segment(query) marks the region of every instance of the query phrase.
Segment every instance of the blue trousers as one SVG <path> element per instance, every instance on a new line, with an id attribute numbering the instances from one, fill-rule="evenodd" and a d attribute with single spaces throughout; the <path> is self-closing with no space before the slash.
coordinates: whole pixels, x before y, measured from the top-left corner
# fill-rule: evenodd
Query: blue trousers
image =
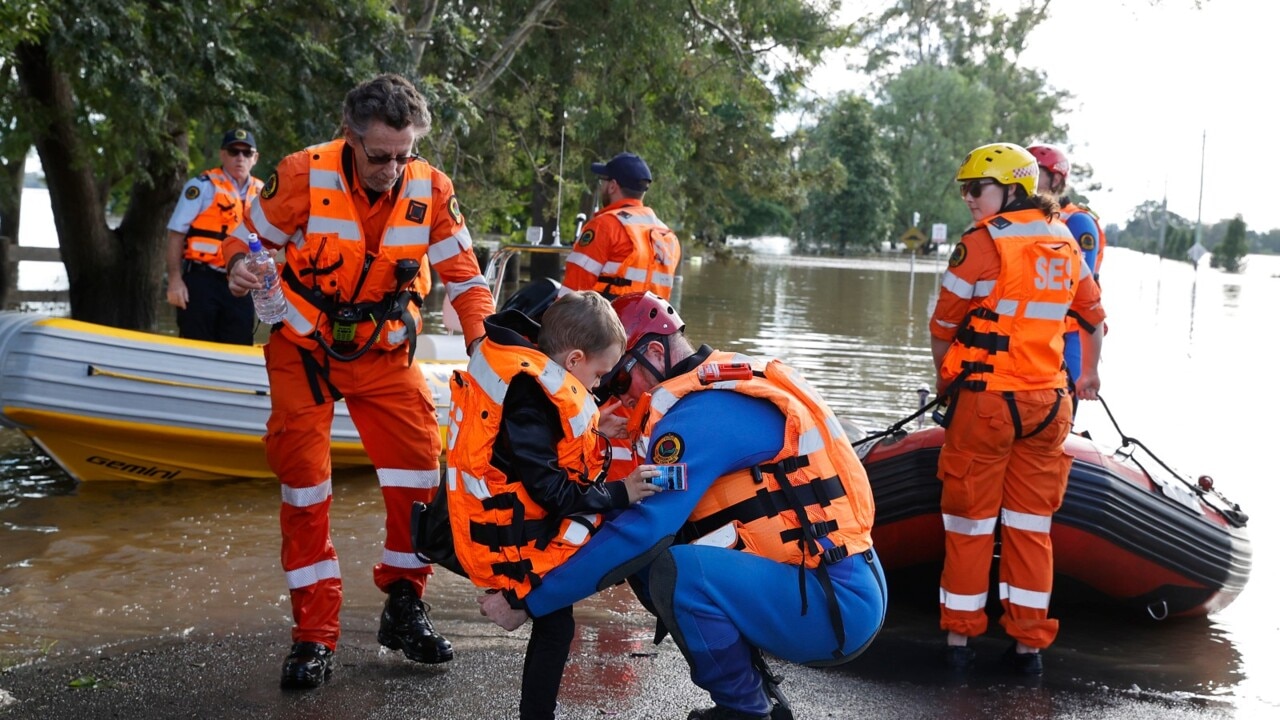
<path id="1" fill-rule="evenodd" d="M 760 673 L 752 664 L 753 647 L 793 663 L 830 665 L 850 660 L 863 650 L 879 631 L 885 617 L 887 592 L 882 571 L 874 551 L 851 556 L 828 567 L 833 597 L 828 597 L 816 570 L 804 570 L 807 608 L 803 615 L 799 576 L 800 568 L 732 549 L 695 545 L 672 546 L 651 564 L 647 578 L 637 578 L 640 592 L 647 588 L 650 604 L 688 660 L 693 682 L 709 692 L 715 704 L 754 715 L 768 715 L 771 707 Z M 833 602 L 843 625 L 844 640 L 838 645 L 829 607 Z"/>

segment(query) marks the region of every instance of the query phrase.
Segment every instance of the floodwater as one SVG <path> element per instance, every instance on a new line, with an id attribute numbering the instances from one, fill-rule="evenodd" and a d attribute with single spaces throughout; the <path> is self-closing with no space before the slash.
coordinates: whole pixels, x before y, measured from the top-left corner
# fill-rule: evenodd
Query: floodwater
<path id="1" fill-rule="evenodd" d="M 1102 267 L 1104 299 L 1111 316 L 1102 369 L 1102 392 L 1125 435 L 1139 439 L 1165 462 L 1191 476 L 1213 475 L 1219 489 L 1249 512 L 1255 562 L 1249 586 L 1234 604 L 1210 618 L 1158 622 L 1074 608 L 1065 616 L 1047 683 L 1101 696 L 1154 697 L 1216 715 L 1272 715 L 1280 703 L 1273 667 L 1280 629 L 1271 605 L 1280 575 L 1275 551 L 1280 545 L 1270 507 L 1277 499 L 1275 471 L 1264 462 L 1264 447 L 1273 440 L 1272 387 L 1274 341 L 1266 336 L 1280 301 L 1280 258 L 1251 257 L 1246 272 L 1236 276 L 1111 248 Z M 286 630 L 290 623 L 287 595 L 278 563 L 278 487 L 266 481 L 185 484 L 73 483 L 16 432 L 0 431 L 0 668 L 58 655 L 166 638 Z M 764 253 L 748 261 L 686 264 L 680 302 L 690 339 L 728 350 L 785 357 L 821 389 L 837 412 L 867 429 L 879 429 L 912 412 L 918 405 L 917 389 L 933 382 L 926 324 L 942 261 L 935 258 L 804 259 Z M 372 473 L 358 472 L 335 478 L 332 529 L 347 581 L 346 613 L 376 614 L 381 601 L 369 578 L 381 546 L 383 505 Z M 886 628 L 869 658 L 829 672 L 926 687 L 936 685 L 934 669 L 894 659 L 896 649 L 941 642 L 931 597 L 906 597 L 896 594 Z M 474 614 L 471 586 L 442 576 L 429 590 L 437 614 Z M 1096 402 L 1082 407 L 1078 427 L 1113 445 L 1120 437 Z M 584 606 L 580 621 L 637 609 L 625 593 L 614 591 Z M 994 628 L 989 642 L 1002 649 L 1004 640 Z"/>

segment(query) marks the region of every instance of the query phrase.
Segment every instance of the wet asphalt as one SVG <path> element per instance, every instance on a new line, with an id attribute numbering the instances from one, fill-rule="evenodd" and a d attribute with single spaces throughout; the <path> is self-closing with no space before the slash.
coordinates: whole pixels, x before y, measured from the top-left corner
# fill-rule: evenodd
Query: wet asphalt
<path id="1" fill-rule="evenodd" d="M 478 618 L 450 617 L 437 625 L 455 642 L 455 660 L 437 666 L 414 663 L 376 644 L 376 617 L 346 621 L 334 676 L 324 687 L 309 692 L 279 690 L 279 668 L 288 644 L 288 628 L 256 635 L 154 640 L 37 661 L 0 673 L 0 718 L 62 719 L 109 718 L 151 719 L 196 718 L 321 720 L 353 718 L 494 720 L 517 717 L 520 672 L 527 629 L 508 634 Z M 888 625 L 865 655 L 838 668 L 816 669 L 775 662 L 796 718 L 1020 718 L 1161 719 L 1234 717 L 1230 708 L 1172 694 L 1136 692 L 1053 674 L 1068 672 L 1057 656 L 1047 655 L 1045 678 L 1032 681 L 1011 677 L 998 661 L 1005 641 L 996 637 L 978 639 L 979 664 L 965 676 L 950 676 L 941 670 L 937 634 L 914 623 Z M 690 682 L 682 656 L 670 641 L 654 647 L 648 619 L 639 613 L 579 613 L 579 633 L 561 694 L 560 720 L 627 718 L 684 719 L 690 709 L 710 705 L 708 697 Z"/>

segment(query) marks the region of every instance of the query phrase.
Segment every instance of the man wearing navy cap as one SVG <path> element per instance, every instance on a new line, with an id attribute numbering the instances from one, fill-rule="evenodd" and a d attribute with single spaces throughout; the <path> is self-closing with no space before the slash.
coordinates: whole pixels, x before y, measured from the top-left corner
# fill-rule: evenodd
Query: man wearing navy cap
<path id="1" fill-rule="evenodd" d="M 566 263 L 561 295 L 573 290 L 595 290 L 611 300 L 625 294 L 651 291 L 665 299 L 670 298 L 681 250 L 678 238 L 642 201 L 652 181 L 650 169 L 638 155 L 624 151 L 605 163 L 592 163 L 591 170 L 599 179 L 599 192 L 603 207 L 583 228 Z"/>
<path id="2" fill-rule="evenodd" d="M 233 297 L 228 287 L 222 243 L 228 232 L 241 222 L 249 202 L 257 196 L 264 182 L 249 175 L 258 158 L 255 136 L 248 129 L 236 128 L 222 135 L 220 155 L 221 167 L 211 169 L 188 181 L 168 223 L 166 258 L 168 303 L 176 307 L 179 335 L 184 338 L 249 345 L 253 344 L 254 312 L 251 297 Z"/>

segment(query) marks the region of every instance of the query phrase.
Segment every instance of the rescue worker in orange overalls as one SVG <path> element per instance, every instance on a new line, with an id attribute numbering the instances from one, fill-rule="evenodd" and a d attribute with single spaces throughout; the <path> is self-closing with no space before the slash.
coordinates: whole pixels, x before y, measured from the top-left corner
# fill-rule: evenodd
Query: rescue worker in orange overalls
<path id="1" fill-rule="evenodd" d="M 1036 158 L 1039 170 L 1037 186 L 1042 193 L 1056 199 L 1059 205 L 1060 219 L 1065 223 L 1080 247 L 1084 261 L 1093 275 L 1095 282 L 1099 282 L 1099 270 L 1106 241 L 1098 217 L 1088 208 L 1074 203 L 1066 193 L 1071 166 L 1065 151 L 1054 145 L 1041 144 L 1028 146 L 1027 150 Z M 1081 357 L 1079 331 L 1070 322 L 1065 338 L 1064 357 L 1070 378 L 1074 382 L 1080 373 Z"/>
<path id="2" fill-rule="evenodd" d="M 331 488 L 330 432 L 335 401 L 343 397 L 378 476 L 387 511 L 384 550 L 372 573 L 376 586 L 387 594 L 377 641 L 417 662 L 438 663 L 453 659 L 452 644 L 435 630 L 420 599 L 431 567 L 416 557 L 410 537 L 411 506 L 416 500 L 429 503 L 439 486 L 440 434 L 430 392 L 412 356 L 421 323 L 420 306 L 429 289 L 429 262 L 444 283 L 447 296 L 458 312 L 469 348 L 483 335 L 483 318 L 493 313 L 493 299 L 480 271 L 450 178 L 412 153 L 416 142 L 430 129 L 428 103 L 407 79 L 387 73 L 353 88 L 345 99 L 341 138 L 291 154 L 280 162 L 242 225 L 226 242 L 231 292 L 241 296 L 262 284 L 243 262 L 248 232 L 255 232 L 267 248 L 285 247 L 286 261 L 281 273 L 287 304 L 286 320 L 274 327 L 265 351 L 272 405 L 265 441 L 268 463 L 282 483 L 282 559 L 294 614 L 293 645 L 282 669 L 282 688 L 317 688 L 329 678 L 338 641 L 342 580 L 328 525 Z"/>
<path id="3" fill-rule="evenodd" d="M 253 344 L 255 319 L 252 301 L 247 297 L 235 297 L 229 291 L 222 245 L 230 230 L 241 224 L 245 209 L 261 190 L 264 182 L 250 175 L 258 157 L 254 134 L 238 127 L 223 134 L 220 154 L 221 165 L 188 181 L 167 225 L 166 265 L 167 273 L 166 301 L 177 308 L 177 322 L 180 338 L 249 345 Z"/>
<path id="4" fill-rule="evenodd" d="M 1063 451 L 1073 415 L 1062 358 L 1063 334 L 1068 315 L 1080 326 L 1084 365 L 1075 387 L 1079 399 L 1097 399 L 1104 313 L 1098 289 L 1068 228 L 1056 217 L 1057 205 L 1050 197 L 1036 194 L 1038 170 L 1035 158 L 1021 146 L 998 142 L 974 149 L 955 174 L 974 221 L 951 255 L 930 324 L 932 353 L 938 373 L 938 393 L 947 400 L 945 440 L 937 473 L 942 482 L 941 506 L 946 542 L 940 593 L 941 627 L 947 631 L 946 662 L 954 670 L 969 667 L 975 655 L 967 640 L 986 632 L 989 573 L 997 524 L 1003 540 L 998 579 L 1004 629 L 1015 641 L 1006 657 L 1016 672 L 1038 676 L 1042 671 L 1041 651 L 1055 640 L 1059 622 L 1048 617 L 1053 571 L 1050 523 L 1064 496 L 1072 458 Z"/>
<path id="5" fill-rule="evenodd" d="M 620 359 L 626 335 L 612 307 L 600 294 L 590 291 L 562 296 L 546 310 L 541 326 L 517 310 L 505 310 L 485 320 L 486 336 L 472 355 L 466 372 L 457 372 L 452 382 L 447 483 L 449 517 L 457 560 L 475 585 L 499 591 L 518 603 L 550 571 L 583 546 L 602 523 L 606 512 L 618 510 L 660 490 L 646 480 L 658 474 L 653 466 L 639 466 L 623 481 L 605 482 L 607 456 L 602 456 L 596 431 L 597 409 L 590 391 Z M 520 720 L 554 720 L 558 693 L 576 626 L 570 605 L 534 619 L 524 661 L 519 710 Z"/>
<path id="6" fill-rule="evenodd" d="M 843 663 L 858 655 L 876 635 L 885 617 L 886 585 L 869 535 L 875 509 L 867 476 L 834 414 L 798 373 L 777 360 L 765 361 L 693 345 L 682 335 L 683 323 L 668 301 L 649 293 L 622 296 L 613 302 L 628 335 L 627 352 L 603 384 L 633 410 L 632 425 L 638 448 L 658 467 L 685 471 L 687 489 L 666 491 L 624 509 L 600 528 L 593 538 L 520 601 L 498 594 L 483 599 L 481 612 L 508 630 L 569 605 L 627 578 L 641 600 L 659 619 L 660 637 L 669 631 L 690 666 L 692 680 L 710 694 L 714 707 L 690 711 L 689 720 L 766 720 L 789 711 L 775 676 L 762 659 L 762 650 L 792 662 L 823 666 Z"/>
<path id="7" fill-rule="evenodd" d="M 633 153 L 621 152 L 605 163 L 593 162 L 590 170 L 599 177 L 598 189 L 603 207 L 583 228 L 566 260 L 561 294 L 574 290 L 595 290 L 611 300 L 625 294 L 649 291 L 670 301 L 681 255 L 679 238 L 642 201 L 652 181 L 651 171 L 643 159 Z M 632 456 L 629 442 L 622 437 L 614 437 L 610 479 L 626 477 L 640 460 Z M 602 409 L 605 433 L 616 436 L 626 424 L 626 412 L 615 404 Z"/>

